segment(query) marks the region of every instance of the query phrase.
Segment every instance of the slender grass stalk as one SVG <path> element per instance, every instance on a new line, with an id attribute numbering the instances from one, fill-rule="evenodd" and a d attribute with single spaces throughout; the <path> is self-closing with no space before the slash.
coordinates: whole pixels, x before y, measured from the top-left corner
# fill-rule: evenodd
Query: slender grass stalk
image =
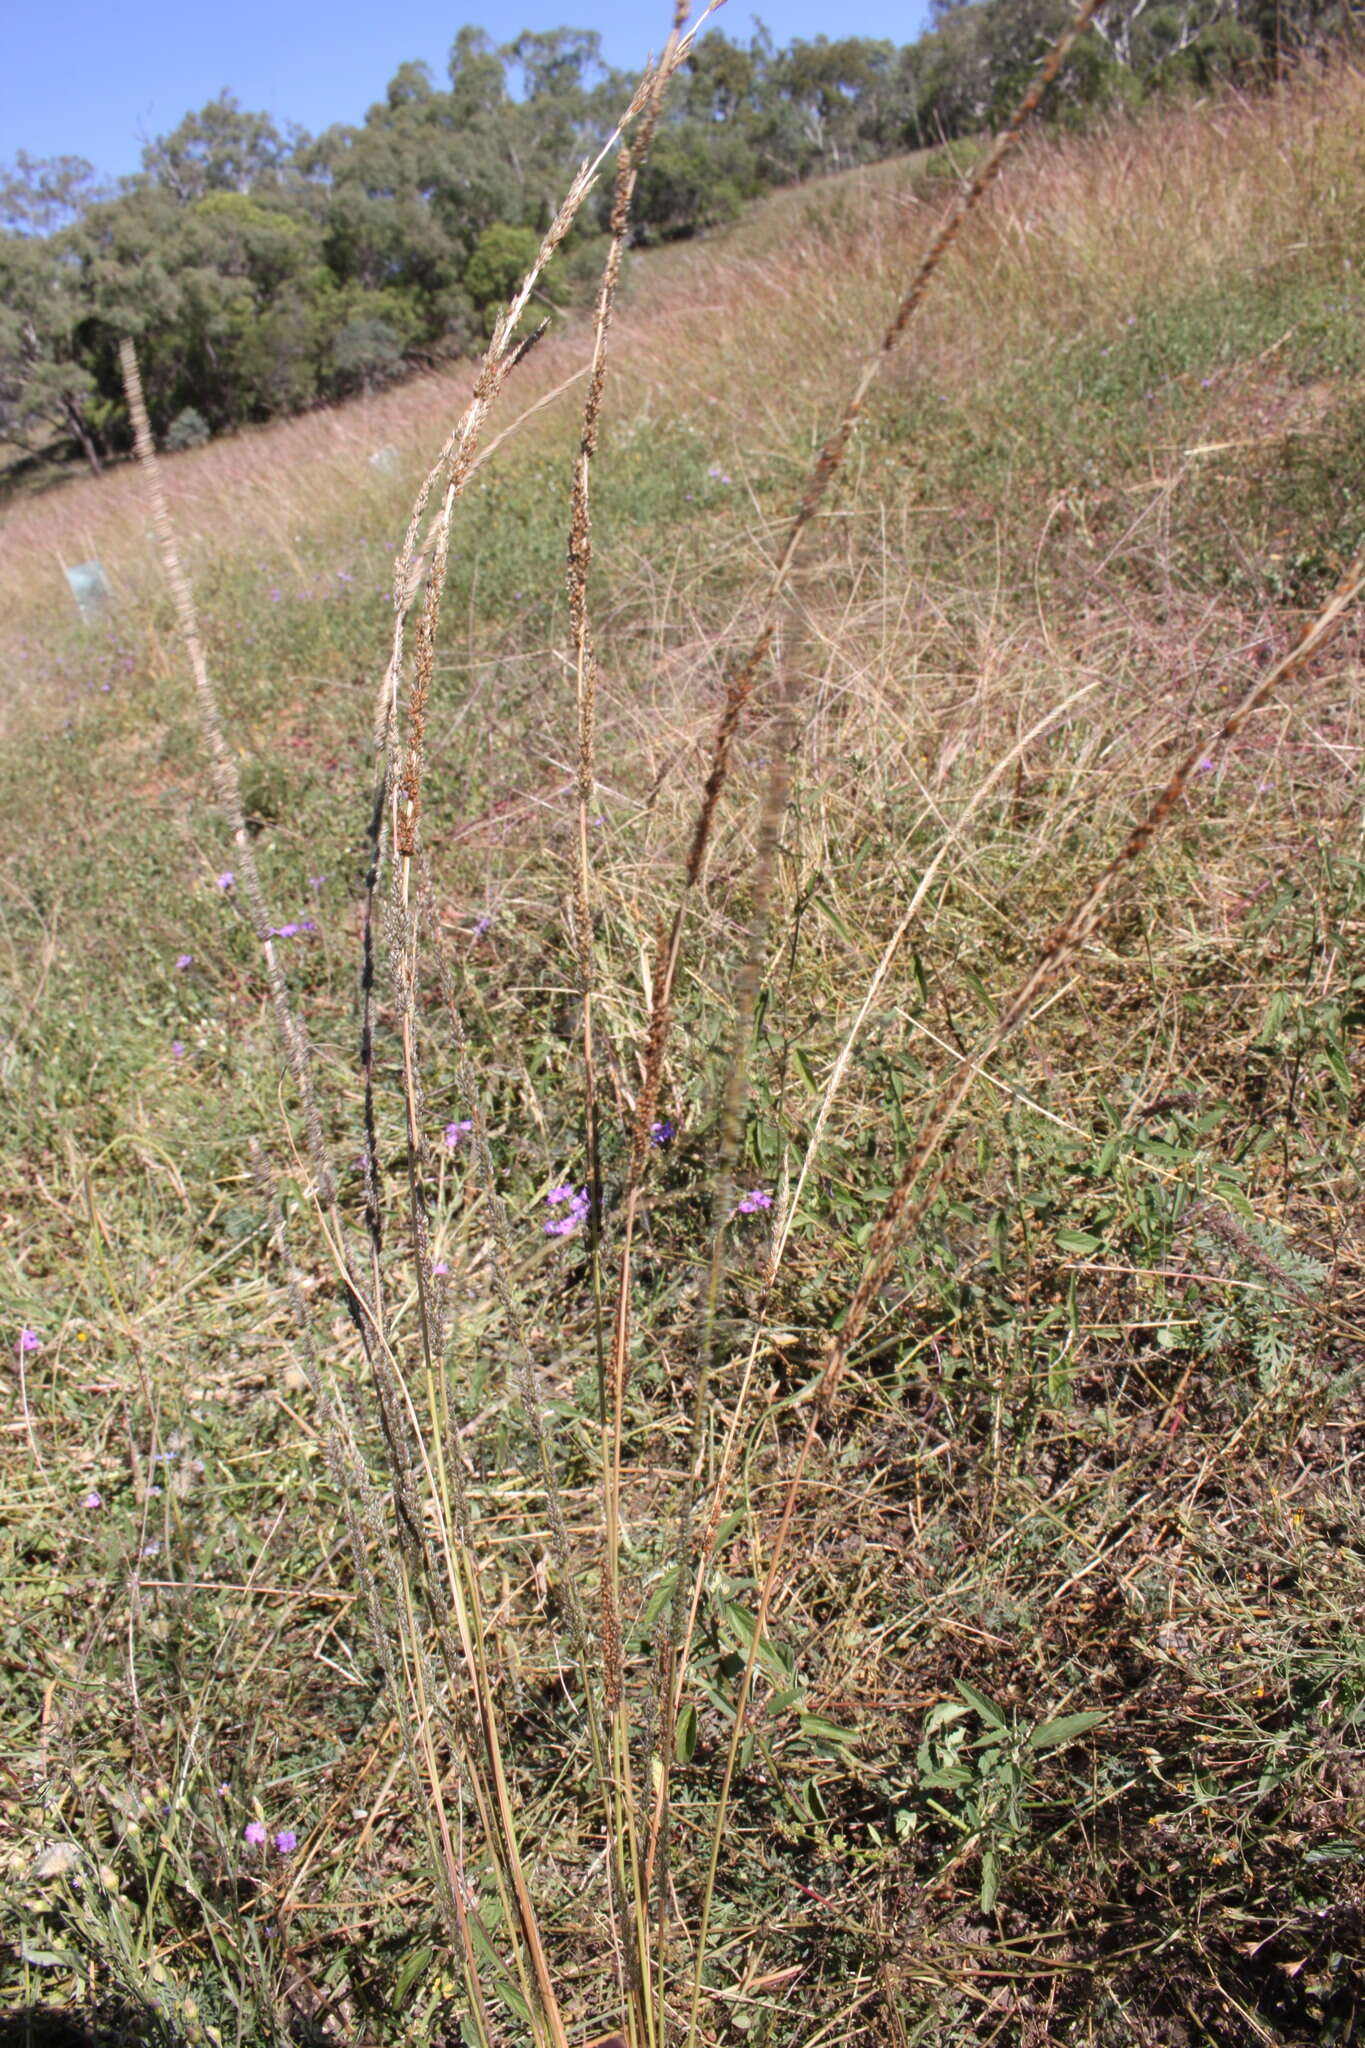
<path id="1" fill-rule="evenodd" d="M 683 1489 L 672 1548 L 675 1576 L 668 1623 L 659 1657 L 658 1688 L 662 1704 L 655 1753 L 655 1790 L 645 1870 L 654 1891 L 661 2001 L 668 1923 L 668 1853 L 670 1797 L 677 1720 L 685 1673 L 685 1646 L 692 1607 L 689 1573 L 693 1573 L 694 1518 L 704 1456 L 705 1432 L 718 1347 L 720 1300 L 744 1126 L 755 1022 L 766 954 L 780 833 L 789 798 L 797 724 L 791 647 L 783 651 L 789 675 L 772 740 L 772 758 L 761 801 L 752 871 L 752 897 L 745 951 L 736 987 L 731 1048 L 721 1092 L 713 1156 L 709 1255 L 700 1291 L 700 1305 L 692 1338 L 694 1389 L 684 1461 Z"/>
<path id="2" fill-rule="evenodd" d="M 420 1059 L 417 1025 L 418 958 L 421 935 L 420 889 L 413 895 L 413 866 L 421 857 L 420 824 L 427 716 L 451 538 L 453 511 L 478 461 L 477 446 L 489 409 L 524 350 L 513 338 L 536 281 L 571 225 L 618 136 L 644 113 L 647 134 L 664 85 L 692 43 L 676 31 L 660 64 L 648 69 L 614 137 L 574 180 L 519 291 L 497 324 L 467 408 L 419 490 L 394 573 L 395 623 L 393 643 L 377 706 L 376 741 L 381 763 L 372 816 L 362 944 L 362 1049 L 367 1137 L 367 1192 L 375 1314 L 382 1298 L 374 1070 L 375 908 L 388 835 L 397 854 L 389 895 L 390 954 L 402 1051 L 408 1182 L 408 1235 L 417 1273 L 420 1338 L 431 1426 L 433 1481 L 444 1541 L 467 1520 L 445 1452 L 450 1432 L 431 1275 L 423 1171 Z M 477 1565 L 466 1541 L 458 1576 L 453 1580 L 460 1636 L 479 1711 L 496 1817 L 496 1835 L 535 1978 L 535 2002 L 557 2044 L 562 2028 L 516 1839 L 486 1669 L 481 1631 L 468 1629 L 464 1603 L 477 1611 Z M 424 604 L 418 621 L 404 741 L 399 747 L 397 720 L 406 613 L 417 591 L 418 534 L 429 497 L 440 486 L 442 500 L 423 551 L 430 553 Z M 536 1436 L 551 1493 L 554 1485 L 530 1356 L 521 1375 L 523 1402 L 537 1417 Z M 586 1634 L 575 1629 L 592 1744 L 597 1754 Z M 591 408 L 600 403 L 605 322 L 598 321 L 599 359 L 590 373 Z M 652 2048 L 652 2028 L 645 2018 L 645 2048 Z M 605 1788 L 610 1777 L 600 1762 L 598 1775 Z M 624 1782 L 619 1766 L 610 1776 Z"/>
<path id="3" fill-rule="evenodd" d="M 659 61 L 635 138 L 618 153 L 607 253 L 594 306 L 593 351 L 572 483 L 566 582 L 574 655 L 578 732 L 575 784 L 577 828 L 574 922 L 580 989 L 583 1081 L 589 1198 L 588 1229 L 598 1392 L 603 1507 L 600 1625 L 604 1701 L 611 1744 L 610 1768 L 600 1780 L 607 1822 L 609 1864 L 621 1919 L 628 1931 L 626 1966 L 631 2043 L 652 2048 L 665 2022 L 661 1990 L 656 2011 L 651 1989 L 649 1879 L 640 1857 L 639 1823 L 622 1660 L 620 1529 L 622 1382 L 616 1375 L 607 1400 L 602 1259 L 603 1190 L 599 1105 L 594 1042 L 594 922 L 590 822 L 596 782 L 596 709 L 599 675 L 590 622 L 588 588 L 593 554 L 590 479 L 598 443 L 607 368 L 607 349 L 637 179 L 649 152 L 665 88 L 675 69 L 687 12 L 686 0 L 679 0 L 670 36 Z"/>
<path id="4" fill-rule="evenodd" d="M 259 871 L 246 821 L 240 779 L 226 736 L 214 686 L 208 672 L 192 592 L 181 565 L 147 413 L 135 349 L 131 339 L 120 342 L 120 362 L 135 440 L 135 449 L 146 485 L 155 532 L 194 684 L 202 732 L 209 756 L 215 794 L 229 825 L 254 933 L 260 945 L 276 1023 L 301 1103 L 317 1200 L 328 1209 L 335 1204 L 335 1181 L 327 1157 L 309 1042 L 293 1007 L 284 970 L 276 947 Z"/>

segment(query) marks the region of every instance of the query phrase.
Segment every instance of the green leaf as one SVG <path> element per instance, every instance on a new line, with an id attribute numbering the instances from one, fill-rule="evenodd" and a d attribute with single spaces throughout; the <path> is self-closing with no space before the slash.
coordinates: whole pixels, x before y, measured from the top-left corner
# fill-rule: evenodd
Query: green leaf
<path id="1" fill-rule="evenodd" d="M 990 1911 L 994 1906 L 999 1891 L 1000 1875 L 999 1859 L 995 1851 L 987 1849 L 982 1856 L 980 1905 L 983 1911 Z"/>
<path id="2" fill-rule="evenodd" d="M 1056 1236 L 1056 1243 L 1059 1249 L 1082 1255 L 1090 1255 L 1102 1248 L 1103 1241 L 1089 1233 L 1081 1230 L 1060 1230 Z"/>
<path id="3" fill-rule="evenodd" d="M 812 905 L 818 910 L 845 941 L 851 946 L 855 943 L 845 921 L 823 897 L 817 894 L 811 897 Z"/>
<path id="4" fill-rule="evenodd" d="M 858 1740 L 856 1732 L 841 1727 L 816 1714 L 802 1713 L 799 1717 L 799 1724 L 802 1735 L 837 1744 L 851 1744 Z"/>
<path id="5" fill-rule="evenodd" d="M 932 1708 L 926 1718 L 925 1727 L 926 1735 L 931 1734 L 943 1726 L 949 1725 L 961 1719 L 970 1711 L 967 1706 L 951 1701 L 941 1701 Z"/>
<path id="6" fill-rule="evenodd" d="M 783 1646 L 775 1645 L 770 1638 L 765 1636 L 760 1640 L 756 1662 L 767 1674 L 780 1684 L 790 1679 L 794 1663 L 792 1653 Z M 741 1603 L 732 1600 L 724 1602 L 724 1612 L 734 1637 L 747 1655 L 754 1638 L 756 1623 L 754 1618 Z"/>
<path id="7" fill-rule="evenodd" d="M 695 1705 L 689 1701 L 683 1708 L 679 1717 L 675 1734 L 675 1758 L 680 1765 L 690 1764 L 695 1753 L 698 1736 L 698 1718 Z"/>
<path id="8" fill-rule="evenodd" d="M 27 1940 L 21 1940 L 21 1960 L 34 1967 L 42 1969 L 71 1968 L 76 1967 L 73 1958 L 48 1949 L 31 1946 Z"/>
<path id="9" fill-rule="evenodd" d="M 980 976 L 973 970 L 959 963 L 962 976 L 990 1015 L 994 1017 L 997 1013 L 997 1007 Z"/>
<path id="10" fill-rule="evenodd" d="M 667 1571 L 650 1595 L 646 1605 L 641 1625 L 641 1635 L 646 1634 L 672 1596 L 676 1577 L 676 1566 Z"/>
<path id="11" fill-rule="evenodd" d="M 395 2002 L 401 2005 L 419 1978 L 423 1976 L 431 1963 L 433 1951 L 430 1945 L 424 1945 L 413 1952 L 405 1961 L 395 1982 L 394 1993 Z"/>
<path id="12" fill-rule="evenodd" d="M 1002 1730 L 1007 1726 L 1004 1714 L 994 1703 L 964 1680 L 957 1678 L 954 1682 L 958 1691 L 976 1713 L 989 1725 Z"/>
<path id="13" fill-rule="evenodd" d="M 794 1063 L 805 1087 L 813 1095 L 819 1093 L 819 1087 L 810 1058 L 801 1046 L 793 1046 L 791 1050 Z"/>
<path id="14" fill-rule="evenodd" d="M 1040 1724 L 1028 1735 L 1029 1746 L 1036 1750 L 1050 1749 L 1066 1744 L 1091 1731 L 1106 1719 L 1105 1711 L 1084 1711 L 1058 1717 Z"/>

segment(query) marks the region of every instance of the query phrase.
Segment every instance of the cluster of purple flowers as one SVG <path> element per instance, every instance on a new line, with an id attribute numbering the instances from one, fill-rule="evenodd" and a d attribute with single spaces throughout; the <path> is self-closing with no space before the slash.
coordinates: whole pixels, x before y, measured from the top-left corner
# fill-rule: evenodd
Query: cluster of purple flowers
<path id="1" fill-rule="evenodd" d="M 708 470 L 708 475 L 712 480 L 724 485 L 731 485 L 732 479 L 729 474 L 725 473 L 720 465 L 712 464 Z"/>
<path id="2" fill-rule="evenodd" d="M 564 1210 L 563 1214 L 549 1220 L 544 1225 L 545 1235 L 568 1236 L 587 1218 L 592 1202 L 586 1188 L 576 1189 L 569 1183 L 550 1191 L 546 1198 L 547 1206 Z"/>
<path id="3" fill-rule="evenodd" d="M 251 1820 L 244 1828 L 244 1839 L 251 1847 L 263 1847 L 268 1840 L 268 1832 L 264 1824 L 258 1820 Z M 275 1849 L 282 1856 L 287 1856 L 297 1848 L 297 1833 L 291 1829 L 280 1829 L 273 1837 Z"/>
<path id="4" fill-rule="evenodd" d="M 37 1332 L 33 1328 L 23 1327 L 19 1334 L 17 1348 L 20 1354 L 31 1353 L 39 1349 L 41 1341 Z"/>
<path id="5" fill-rule="evenodd" d="M 735 1214 L 746 1215 L 760 1212 L 772 1208 L 772 1194 L 760 1189 L 753 1189 L 744 1195 L 736 1206 Z"/>
<path id="6" fill-rule="evenodd" d="M 677 1134 L 677 1125 L 670 1119 L 665 1117 L 654 1121 L 651 1126 L 651 1140 L 654 1145 L 661 1147 L 667 1146 Z"/>
<path id="7" fill-rule="evenodd" d="M 269 936 L 290 939 L 305 933 L 316 933 L 319 927 L 315 919 L 303 919 L 289 922 L 279 927 L 269 927 Z"/>
<path id="8" fill-rule="evenodd" d="M 472 1132 L 474 1127 L 472 1119 L 448 1122 L 444 1132 L 444 1138 L 447 1148 L 453 1151 L 459 1147 L 464 1138 Z"/>

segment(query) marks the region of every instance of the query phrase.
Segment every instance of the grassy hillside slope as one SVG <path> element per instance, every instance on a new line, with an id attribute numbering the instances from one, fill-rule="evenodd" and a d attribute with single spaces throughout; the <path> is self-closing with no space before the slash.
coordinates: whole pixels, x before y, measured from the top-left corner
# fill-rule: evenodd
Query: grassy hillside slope
<path id="1" fill-rule="evenodd" d="M 1365 754 L 1360 613 L 1226 747 L 1212 749 L 1086 947 L 1005 1046 L 977 1053 L 1055 922 L 1082 894 L 1185 750 L 1280 658 L 1365 535 L 1365 81 L 1349 67 L 1302 77 L 1273 98 L 1166 110 L 1085 138 L 1034 138 L 964 235 L 873 399 L 795 582 L 736 753 L 691 913 L 637 1242 L 627 1427 L 621 1449 L 625 1668 L 647 1786 L 680 1496 L 695 1456 L 703 1555 L 686 1705 L 672 1744 L 670 2011 L 683 2035 L 715 1804 L 773 1546 L 785 1543 L 720 1844 L 700 2031 L 706 2042 L 1199 2044 L 1348 2041 L 1365 2006 L 1365 1239 L 1359 1199 Z M 393 1510 L 378 1495 L 358 1576 L 298 1332 L 299 1309 L 376 1471 L 379 1441 L 139 482 L 132 470 L 16 503 L 0 517 L 0 1296 L 6 1304 L 0 1595 L 8 1696 L 4 1937 L 10 2009 L 98 2012 L 110 2038 L 477 2041 L 368 1613 Z M 445 1338 L 442 1437 L 463 1474 L 509 1783 L 571 2039 L 614 2026 L 626 1944 L 605 1870 L 570 1640 L 571 1586 L 595 1614 L 601 1551 L 597 1305 L 585 1231 L 546 1234 L 587 1180 L 578 928 L 575 682 L 563 593 L 585 327 L 546 339 L 511 382 L 459 516 L 428 731 L 429 947 L 416 1009 L 430 1247 L 414 1264 L 401 1219 L 410 1196 L 397 982 L 380 990 L 376 1126 L 367 1139 L 356 1041 L 374 706 L 391 630 L 393 548 L 468 379 L 445 377 L 168 460 L 171 507 L 196 591 L 278 942 L 316 1051 L 325 1135 L 347 1227 L 359 1230 L 371 1170 L 389 1220 L 374 1272 L 390 1303 L 394 1367 L 421 1402 L 420 1298 L 434 1291 Z M 589 824 L 597 1088 L 603 1106 L 602 1262 L 611 1283 L 661 937 L 676 898 L 728 664 L 748 648 L 764 582 L 812 457 L 943 205 L 953 167 L 928 158 L 781 194 L 726 237 L 649 258 L 629 276 L 593 485 L 600 737 Z M 779 1527 L 824 1347 L 863 1271 L 867 1246 L 942 1080 L 980 1063 L 947 1175 L 821 1414 L 788 1539 Z M 474 1845 L 456 1730 L 433 1715 L 433 1767 L 469 1830 L 489 2040 L 532 2039 L 505 1909 Z M 518 1360 L 530 1359 L 561 1484 L 565 1553 L 538 1466 Z M 116 602 L 98 625 L 73 622 L 61 566 L 98 558 Z M 711 1219 L 720 1227 L 720 1315 L 706 1405 L 698 1392 Z M 749 1065 L 732 1186 L 718 1165 L 737 1026 Z M 252 1144 L 271 1154 L 291 1241 L 292 1302 Z M 791 785 L 775 814 L 771 765 L 790 749 Z"/>

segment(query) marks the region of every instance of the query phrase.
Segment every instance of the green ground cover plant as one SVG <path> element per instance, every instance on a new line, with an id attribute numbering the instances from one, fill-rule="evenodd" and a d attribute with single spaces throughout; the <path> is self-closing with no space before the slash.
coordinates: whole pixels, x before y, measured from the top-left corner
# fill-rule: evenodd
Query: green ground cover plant
<path id="1" fill-rule="evenodd" d="M 161 461 L 224 751 L 215 766 L 139 478 L 81 482 L 7 514 L 3 783 L 4 1643 L 7 1676 L 4 2000 L 15 2039 L 371 2042 L 1314 2043 L 1355 2038 L 1362 1994 L 1360 1103 L 1362 905 L 1357 242 L 1365 85 L 1345 61 L 1279 87 L 1023 144 L 947 251 L 838 468 L 819 457 L 957 188 L 912 163 L 764 202 L 729 241 L 651 256 L 619 305 L 515 358 L 515 319 L 492 342 L 486 452 L 443 531 L 444 470 L 413 529 L 416 604 L 396 663 L 393 589 L 415 487 L 468 394 L 444 379 Z M 99 627 L 61 621 L 58 556 L 108 562 L 116 606 Z M 830 484 L 781 568 L 812 465 Z"/>

